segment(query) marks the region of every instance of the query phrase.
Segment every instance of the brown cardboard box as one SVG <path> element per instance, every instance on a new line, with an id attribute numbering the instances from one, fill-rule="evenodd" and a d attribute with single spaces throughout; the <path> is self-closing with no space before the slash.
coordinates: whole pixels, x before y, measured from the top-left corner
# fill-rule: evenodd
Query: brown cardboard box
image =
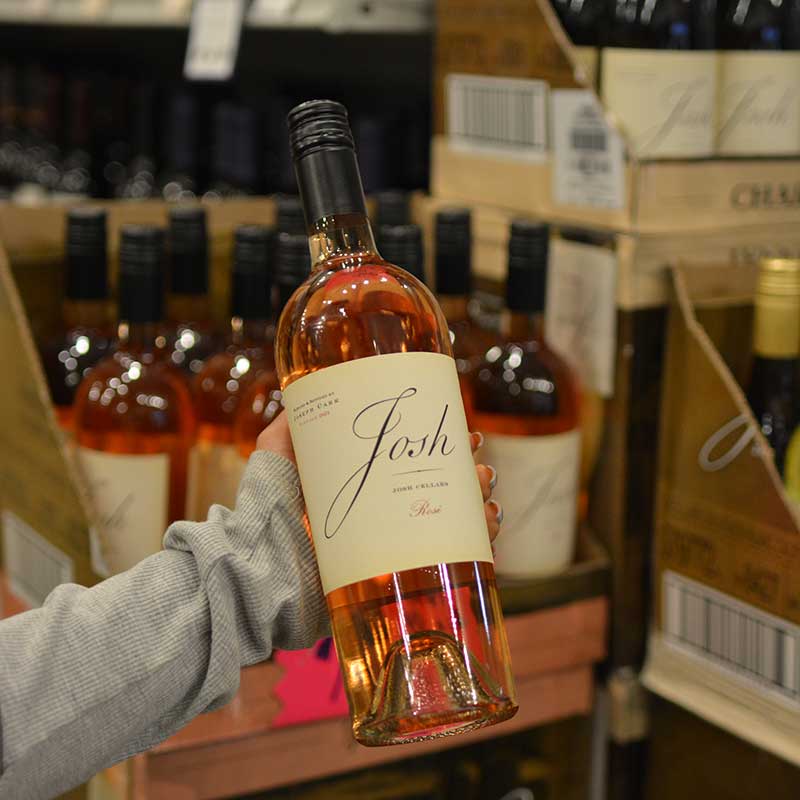
<path id="1" fill-rule="evenodd" d="M 93 516 L 85 486 L 57 427 L 33 336 L 45 334 L 59 321 L 62 284 L 64 209 L 60 207 L 25 208 L 6 204 L 0 206 L 0 358 L 7 381 L 0 395 L 0 506 L 3 514 L 0 559 L 10 545 L 9 526 L 14 527 L 14 547 L 29 546 L 42 550 L 37 559 L 26 558 L 26 571 L 7 575 L 13 589 L 31 604 L 41 600 L 57 582 L 69 580 L 91 586 L 98 578 L 92 566 L 89 532 Z M 271 199 L 263 198 L 208 205 L 212 252 L 211 285 L 212 304 L 218 321 L 226 315 L 228 286 L 227 272 L 233 228 L 238 224 L 248 222 L 270 223 L 275 213 Z M 113 284 L 119 226 L 132 222 L 166 223 L 166 205 L 160 202 L 108 203 Z"/>
<path id="2" fill-rule="evenodd" d="M 599 208 L 558 205 L 553 195 L 551 164 L 464 150 L 450 143 L 446 136 L 435 136 L 432 142 L 431 189 L 434 195 L 458 203 L 480 203 L 549 219 L 556 223 L 589 225 L 623 231 L 653 234 L 673 232 L 701 232 L 724 228 L 800 222 L 800 160 L 784 159 L 637 162 L 631 159 L 625 165 L 625 196 L 621 208 Z"/>
<path id="3" fill-rule="evenodd" d="M 644 680 L 647 687 L 759 746 L 800 765 L 800 516 L 786 496 L 769 448 L 755 422 L 738 381 L 746 374 L 750 345 L 750 318 L 756 271 L 723 267 L 717 270 L 678 269 L 674 272 L 676 303 L 670 312 L 662 407 L 655 536 L 654 623 Z"/>
<path id="4" fill-rule="evenodd" d="M 446 85 L 449 74 L 535 79 L 546 82 L 550 89 L 586 89 L 578 67 L 580 59 L 546 0 L 439 0 L 434 79 L 434 127 L 431 186 L 433 194 L 456 202 L 488 205 L 547 218 L 557 223 L 590 225 L 628 232 L 654 233 L 699 231 L 800 221 L 800 159 L 788 159 L 640 161 L 629 155 L 623 165 L 622 192 L 619 206 L 564 205 L 557 203 L 552 184 L 554 167 L 552 146 L 545 157 L 531 158 L 521 153 L 498 155 L 448 138 Z M 605 112 L 608 128 L 619 133 L 619 127 L 612 116 Z M 489 104 L 484 116 L 500 116 L 499 106 Z M 549 137 L 556 139 L 552 123 Z"/>
<path id="5" fill-rule="evenodd" d="M 434 277 L 434 218 L 436 211 L 446 207 L 465 206 L 472 208 L 473 242 L 472 259 L 474 276 L 484 285 L 493 286 L 497 292 L 502 292 L 506 271 L 508 237 L 511 221 L 519 217 L 550 219 L 556 231 L 582 232 L 594 238 L 607 238 L 615 243 L 618 270 L 616 301 L 618 308 L 628 311 L 667 305 L 671 296 L 670 267 L 690 261 L 694 267 L 708 266 L 714 268 L 725 262 L 749 275 L 748 269 L 763 256 L 794 257 L 800 255 L 800 226 L 787 222 L 693 231 L 649 234 L 610 232 L 587 221 L 560 224 L 545 214 L 537 214 L 446 196 L 428 196 L 418 192 L 413 198 L 413 217 L 424 229 L 428 277 L 431 282 Z"/>

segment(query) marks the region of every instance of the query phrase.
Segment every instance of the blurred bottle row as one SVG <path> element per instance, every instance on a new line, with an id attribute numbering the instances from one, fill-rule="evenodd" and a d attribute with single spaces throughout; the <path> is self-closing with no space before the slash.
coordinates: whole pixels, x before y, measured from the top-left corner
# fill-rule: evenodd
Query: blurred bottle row
<path id="1" fill-rule="evenodd" d="M 800 2 L 796 0 L 551 0 L 554 8 L 575 47 L 575 56 L 589 84 L 598 86 L 606 108 L 614 114 L 638 156 L 652 158 L 707 158 L 714 155 L 739 157 L 800 154 L 800 92 L 797 84 L 800 73 Z"/>
<path id="2" fill-rule="evenodd" d="M 214 330 L 209 299 L 209 239 L 204 208 L 200 204 L 171 206 L 166 231 L 154 226 L 128 225 L 120 229 L 116 333 L 111 325 L 105 211 L 85 205 L 67 212 L 65 286 L 62 331 L 40 349 L 58 419 L 71 436 L 111 540 L 106 547 L 109 571 L 118 571 L 159 549 L 165 525 L 178 518 L 205 519 L 211 503 L 233 506 L 243 469 L 260 433 L 281 410 L 281 389 L 276 376 L 273 351 L 274 324 L 289 297 L 308 276 L 311 266 L 301 206 L 295 197 L 279 196 L 275 228 L 244 224 L 236 229 L 230 263 L 230 303 L 227 331 Z M 582 442 L 580 421 L 583 399 L 570 366 L 546 343 L 543 320 L 550 234 L 546 224 L 519 220 L 510 229 L 506 299 L 500 331 L 479 326 L 471 312 L 471 215 L 468 209 L 440 209 L 434 222 L 435 290 L 449 326 L 470 427 L 486 436 L 481 461 L 492 464 L 502 476 L 497 495 L 505 510 L 504 537 L 496 544 L 499 573 L 522 578 L 563 569 L 572 561 L 578 515 L 586 506 L 586 489 L 597 442 Z M 416 281 L 426 279 L 422 229 L 409 222 L 409 198 L 399 190 L 375 194 L 377 244 L 383 257 L 406 268 Z"/>
<path id="3" fill-rule="evenodd" d="M 239 96 L 235 87 L 201 87 L 179 84 L 165 87 L 154 81 L 98 68 L 59 68 L 36 63 L 18 64 L 0 63 L 0 192 L 20 202 L 32 204 L 50 199 L 85 197 L 142 199 L 156 197 L 171 201 L 199 198 L 210 199 L 294 190 L 294 178 L 284 130 L 285 114 L 295 97 L 263 94 L 250 98 Z M 395 106 L 365 106 L 363 99 L 359 108 L 357 103 L 353 122 L 367 192 L 395 185 L 409 189 L 427 186 L 428 115 L 426 109 L 399 109 Z"/>

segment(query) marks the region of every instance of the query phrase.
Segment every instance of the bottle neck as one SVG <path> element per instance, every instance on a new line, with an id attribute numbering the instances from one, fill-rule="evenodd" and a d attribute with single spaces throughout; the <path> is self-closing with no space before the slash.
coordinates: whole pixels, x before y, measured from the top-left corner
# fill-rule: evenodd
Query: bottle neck
<path id="1" fill-rule="evenodd" d="M 309 229 L 309 241 L 313 272 L 332 259 L 340 259 L 344 262 L 350 263 L 377 256 L 377 249 L 369 221 L 365 213 L 353 213 L 332 214 L 317 220 Z"/>
<path id="2" fill-rule="evenodd" d="M 757 295 L 755 306 L 753 348 L 756 355 L 765 358 L 782 359 L 797 358 L 800 354 L 800 298 L 793 296 Z"/>
<path id="3" fill-rule="evenodd" d="M 542 312 L 529 312 L 507 309 L 503 312 L 502 329 L 505 337 L 514 341 L 544 341 L 544 316 Z"/>
<path id="4" fill-rule="evenodd" d="M 94 300 L 75 300 L 67 298 L 63 301 L 62 312 L 63 324 L 69 329 L 78 327 L 95 328 L 105 328 L 110 322 L 109 303 L 106 299 Z"/>
<path id="5" fill-rule="evenodd" d="M 117 333 L 120 349 L 159 350 L 165 348 L 167 343 L 162 323 L 150 321 L 146 322 L 132 322 L 122 319 L 117 326 Z"/>
<path id="6" fill-rule="evenodd" d="M 167 297 L 167 318 L 173 322 L 204 322 L 210 317 L 210 306 L 207 294 L 182 294 L 170 293 Z"/>
<path id="7" fill-rule="evenodd" d="M 468 319 L 468 298 L 464 295 L 439 295 L 438 301 L 445 318 L 449 322 L 456 322 Z"/>

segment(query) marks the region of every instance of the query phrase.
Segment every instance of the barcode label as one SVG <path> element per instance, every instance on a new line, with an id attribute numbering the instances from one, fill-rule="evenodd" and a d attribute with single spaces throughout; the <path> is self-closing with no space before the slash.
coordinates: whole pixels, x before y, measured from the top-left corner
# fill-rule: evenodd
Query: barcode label
<path id="1" fill-rule="evenodd" d="M 672 645 L 688 651 L 739 677 L 800 704 L 800 627 L 668 570 L 663 577 L 663 624 L 666 640 Z"/>
<path id="2" fill-rule="evenodd" d="M 623 208 L 625 202 L 624 149 L 620 135 L 608 126 L 602 110 L 593 92 L 586 90 L 553 90 L 551 97 L 553 168 L 553 198 L 556 205 L 566 205 L 614 209 Z"/>
<path id="3" fill-rule="evenodd" d="M 453 143 L 465 148 L 538 158 L 545 156 L 547 149 L 547 131 L 548 85 L 545 81 L 513 78 L 502 78 L 457 74 L 450 74 L 446 80 L 447 116 L 447 133 Z"/>
<path id="4" fill-rule="evenodd" d="M 592 152 L 600 152 L 605 153 L 608 148 L 607 141 L 607 137 L 605 131 L 600 129 L 588 129 L 574 128 L 571 132 L 571 141 L 573 149 Z"/>
<path id="5" fill-rule="evenodd" d="M 60 585 L 74 580 L 73 561 L 11 511 L 4 509 L 2 516 L 4 569 L 12 592 L 31 607 L 39 607 L 53 589 Z"/>

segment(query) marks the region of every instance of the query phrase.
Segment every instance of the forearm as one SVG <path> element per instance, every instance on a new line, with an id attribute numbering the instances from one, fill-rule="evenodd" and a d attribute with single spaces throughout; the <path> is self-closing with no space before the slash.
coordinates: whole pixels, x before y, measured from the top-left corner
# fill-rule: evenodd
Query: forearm
<path id="1" fill-rule="evenodd" d="M 305 647 L 323 630 L 325 614 L 319 591 L 309 590 L 317 581 L 311 547 L 301 522 L 302 503 L 293 466 L 281 458 L 258 452 L 251 460 L 233 513 L 215 506 L 207 523 L 176 523 L 167 534 L 166 551 L 145 560 L 135 568 L 89 590 L 69 584 L 55 591 L 42 608 L 0 623 L 0 798 L 48 797 L 82 781 L 104 767 L 159 743 L 199 713 L 225 704 L 237 691 L 240 667 L 266 658 L 274 647 Z"/>

